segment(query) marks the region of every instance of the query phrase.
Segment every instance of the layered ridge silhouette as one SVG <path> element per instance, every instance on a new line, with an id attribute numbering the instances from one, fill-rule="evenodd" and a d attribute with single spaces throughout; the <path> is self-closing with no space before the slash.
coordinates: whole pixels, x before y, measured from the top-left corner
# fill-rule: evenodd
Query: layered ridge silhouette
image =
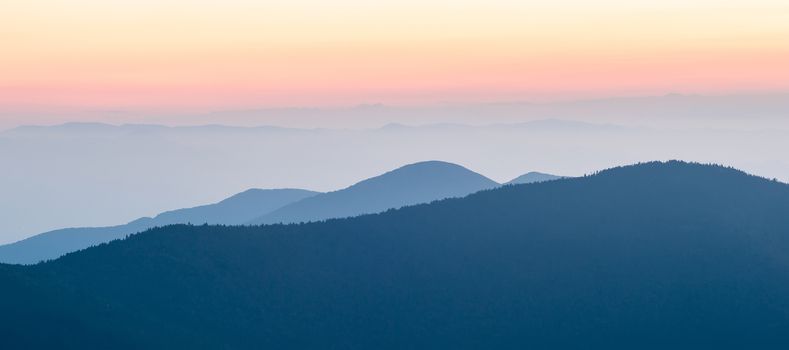
<path id="1" fill-rule="evenodd" d="M 789 344 L 789 258 L 789 186 L 723 167 L 675 162 L 656 162 L 612 169 L 584 177 L 502 187 L 459 198 L 351 218 L 305 224 L 233 227 L 176 225 L 156 229 L 33 266 L 0 265 L 0 308 L 5 312 L 0 322 L 4 344 L 10 347 L 215 348 L 558 348 L 658 346 L 777 346 Z"/>
<path id="2" fill-rule="evenodd" d="M 318 194 L 318 192 L 298 189 L 282 189 L 272 190 L 250 189 L 214 204 L 165 212 L 153 218 L 141 218 L 123 225 L 106 227 L 69 228 L 46 232 L 15 243 L 0 246 L 0 263 L 30 264 L 49 259 L 54 259 L 64 254 L 125 237 L 152 227 L 182 223 L 239 225 L 265 212 L 271 211 L 284 205 Z"/>
<path id="3" fill-rule="evenodd" d="M 427 161 L 407 165 L 376 177 L 365 180 L 342 190 L 326 193 L 295 189 L 264 190 L 254 189 L 243 192 L 215 204 L 165 212 L 153 218 L 142 218 L 123 225 L 108 227 L 60 229 L 48 232 L 11 244 L 0 246 L 0 263 L 29 264 L 58 257 L 64 254 L 102 243 L 122 238 L 149 228 L 179 223 L 236 225 L 249 224 L 306 222 L 380 212 L 389 209 L 453 197 L 461 197 L 481 190 L 495 187 L 499 184 L 483 176 L 456 164 L 438 161 Z"/>

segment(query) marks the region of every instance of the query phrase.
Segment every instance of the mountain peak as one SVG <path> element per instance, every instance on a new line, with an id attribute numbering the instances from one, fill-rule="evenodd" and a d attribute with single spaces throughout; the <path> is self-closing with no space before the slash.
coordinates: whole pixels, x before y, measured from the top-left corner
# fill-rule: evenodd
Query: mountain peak
<path id="1" fill-rule="evenodd" d="M 395 169 L 378 176 L 362 181 L 347 188 L 346 190 L 375 185 L 396 186 L 410 187 L 417 186 L 432 187 L 430 186 L 441 187 L 447 185 L 452 185 L 468 181 L 473 182 L 477 185 L 486 188 L 492 188 L 499 184 L 484 176 L 457 164 L 443 161 L 432 160 L 408 164 Z"/>
<path id="2" fill-rule="evenodd" d="M 534 183 L 555 180 L 565 178 L 564 176 L 561 176 L 533 171 L 519 176 L 505 183 L 509 185 Z"/>
<path id="3" fill-rule="evenodd" d="M 399 174 L 413 172 L 428 172 L 424 175 L 439 175 L 435 172 L 447 171 L 448 172 L 455 172 L 471 174 L 478 174 L 458 164 L 437 160 L 429 160 L 427 161 L 422 161 L 409 164 L 400 167 L 385 173 L 379 176 L 380 177 L 395 174 Z"/>
<path id="4" fill-rule="evenodd" d="M 459 165 L 442 161 L 432 160 L 408 164 L 375 177 L 364 180 L 344 189 L 315 196 L 283 207 L 252 222 L 256 224 L 265 223 L 286 223 L 316 221 L 331 218 L 340 218 L 380 212 L 390 209 L 453 197 L 462 197 L 481 190 L 493 188 L 500 185 L 488 178 Z"/>

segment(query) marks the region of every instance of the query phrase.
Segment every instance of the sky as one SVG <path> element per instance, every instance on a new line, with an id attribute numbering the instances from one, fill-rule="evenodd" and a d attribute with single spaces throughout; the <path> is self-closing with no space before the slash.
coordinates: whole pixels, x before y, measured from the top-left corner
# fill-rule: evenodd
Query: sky
<path id="1" fill-rule="evenodd" d="M 638 1 L 493 1 L 337 0 L 333 1 L 171 0 L 3 0 L 0 4 L 0 126 L 53 122 L 52 115 L 63 115 L 64 121 L 79 121 L 79 111 L 116 111 L 136 113 L 195 113 L 253 108 L 352 106 L 367 103 L 407 106 L 507 101 L 545 101 L 683 93 L 716 95 L 789 91 L 789 2 L 756 0 Z"/>

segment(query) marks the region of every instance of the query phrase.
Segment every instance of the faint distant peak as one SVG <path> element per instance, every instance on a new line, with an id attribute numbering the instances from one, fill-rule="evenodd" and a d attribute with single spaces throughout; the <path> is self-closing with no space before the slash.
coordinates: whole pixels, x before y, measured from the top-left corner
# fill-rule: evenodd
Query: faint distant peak
<path id="1" fill-rule="evenodd" d="M 474 128 L 476 127 L 464 124 L 454 123 L 436 123 L 416 125 L 408 125 L 400 123 L 393 122 L 385 125 L 377 129 L 383 131 L 400 131 L 423 130 L 435 131 L 452 130 L 467 129 Z"/>
<path id="2" fill-rule="evenodd" d="M 388 108 L 387 106 L 381 103 L 368 103 L 366 104 L 361 104 L 357 105 L 352 109 L 359 110 L 380 110 Z"/>
<path id="3" fill-rule="evenodd" d="M 668 93 L 663 96 L 665 98 L 680 98 L 685 97 L 687 96 L 681 93 L 671 92 L 673 93 Z"/>
<path id="4" fill-rule="evenodd" d="M 104 132 L 133 131 L 160 129 L 168 128 L 166 126 L 151 124 L 127 124 L 115 125 L 106 123 L 94 122 L 67 122 L 67 123 L 52 125 L 28 125 L 22 126 L 9 130 L 9 132 L 17 132 L 21 133 L 28 132 L 46 132 L 91 133 Z"/>
<path id="5" fill-rule="evenodd" d="M 519 176 L 504 184 L 516 185 L 514 184 L 525 184 L 541 182 L 550 181 L 565 178 L 565 176 L 562 176 L 545 173 L 537 172 L 529 172 Z"/>
<path id="6" fill-rule="evenodd" d="M 393 123 L 395 122 L 391 123 L 388 123 L 378 129 L 381 130 L 392 131 L 410 129 L 414 127 L 407 125 L 399 123 Z"/>
<path id="7" fill-rule="evenodd" d="M 37 134 L 52 135 L 82 135 L 86 134 L 95 135 L 118 135 L 160 132 L 187 133 L 221 133 L 242 132 L 246 133 L 261 132 L 311 132 L 320 129 L 299 129 L 265 125 L 257 126 L 236 126 L 217 124 L 191 125 L 172 126 L 157 124 L 143 124 L 129 123 L 117 125 L 95 122 L 70 122 L 56 125 L 24 125 L 2 132 L 9 135 L 33 135 Z"/>
<path id="8" fill-rule="evenodd" d="M 607 123 L 594 123 L 568 119 L 540 119 L 520 123 L 510 124 L 495 124 L 490 127 L 502 129 L 500 128 L 520 129 L 536 131 L 563 131 L 578 132 L 601 131 L 618 131 L 635 128 L 625 126 Z"/>
<path id="9" fill-rule="evenodd" d="M 41 130 L 54 130 L 58 129 L 65 130 L 104 130 L 117 128 L 118 126 L 110 124 L 97 122 L 69 122 L 60 124 L 52 125 L 23 125 L 18 127 L 10 130 L 26 131 Z"/>

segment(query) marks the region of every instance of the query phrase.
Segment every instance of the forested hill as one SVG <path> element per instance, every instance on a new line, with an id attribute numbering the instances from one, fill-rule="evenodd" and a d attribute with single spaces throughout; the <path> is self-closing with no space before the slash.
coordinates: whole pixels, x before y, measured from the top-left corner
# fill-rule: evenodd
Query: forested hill
<path id="1" fill-rule="evenodd" d="M 461 348 L 587 348 L 591 347 L 698 346 L 713 348 L 744 346 L 767 347 L 789 345 L 789 186 L 723 167 L 675 162 L 656 162 L 612 169 L 589 176 L 487 190 L 469 196 L 348 219 L 298 225 L 240 227 L 175 225 L 156 229 L 33 266 L 0 266 L 0 335 L 6 348 L 338 348 L 342 349 Z"/>

